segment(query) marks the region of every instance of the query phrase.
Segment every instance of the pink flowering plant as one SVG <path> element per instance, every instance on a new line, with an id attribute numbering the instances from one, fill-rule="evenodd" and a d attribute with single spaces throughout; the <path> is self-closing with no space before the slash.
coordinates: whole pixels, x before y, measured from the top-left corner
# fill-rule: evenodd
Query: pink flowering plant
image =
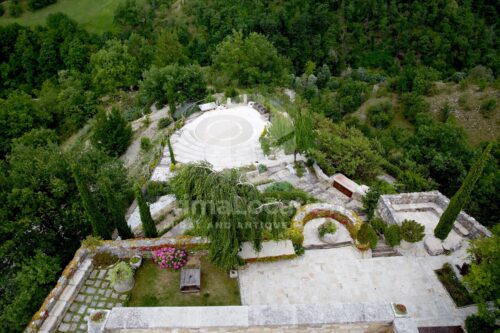
<path id="1" fill-rule="evenodd" d="M 161 248 L 157 250 L 153 251 L 153 256 L 152 254 L 153 261 L 159 265 L 161 269 L 166 269 L 173 268 L 174 270 L 178 270 L 182 268 L 186 264 L 188 256 L 186 251 L 181 249 L 177 249 L 173 247 L 164 247 L 166 248 Z"/>

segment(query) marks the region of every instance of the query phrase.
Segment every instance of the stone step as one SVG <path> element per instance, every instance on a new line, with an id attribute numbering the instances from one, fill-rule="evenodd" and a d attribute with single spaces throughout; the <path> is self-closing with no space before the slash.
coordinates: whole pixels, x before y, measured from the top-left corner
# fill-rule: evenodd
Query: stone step
<path id="1" fill-rule="evenodd" d="M 372 257 L 389 257 L 398 256 L 402 256 L 401 254 L 396 251 L 392 249 L 388 250 L 378 250 L 376 249 L 372 251 Z"/>
<path id="2" fill-rule="evenodd" d="M 314 244 L 308 245 L 303 248 L 306 250 L 310 250 L 327 249 L 344 247 L 353 245 L 351 241 L 345 241 L 347 242 L 343 242 L 332 244 L 326 244 L 328 243 L 322 244 Z"/>

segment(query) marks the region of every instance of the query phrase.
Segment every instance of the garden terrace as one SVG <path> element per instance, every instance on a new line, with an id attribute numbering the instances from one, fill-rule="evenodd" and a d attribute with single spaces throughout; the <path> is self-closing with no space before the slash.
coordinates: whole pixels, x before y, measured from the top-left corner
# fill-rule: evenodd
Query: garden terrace
<path id="1" fill-rule="evenodd" d="M 241 305 L 240 299 L 238 283 L 236 279 L 231 279 L 226 272 L 221 271 L 216 268 L 205 255 L 202 255 L 200 260 L 201 266 L 201 291 L 198 293 L 182 293 L 180 287 L 181 270 L 162 269 L 155 263 L 151 260 L 147 259 L 137 271 L 135 277 L 135 285 L 130 294 L 130 299 L 126 306 L 135 307 L 178 306 L 210 306 L 233 305 Z M 190 256 L 199 254 L 191 252 Z"/>
<path id="2" fill-rule="evenodd" d="M 414 220 L 425 226 L 425 238 L 422 247 L 431 255 L 437 255 L 447 251 L 453 251 L 467 244 L 467 240 L 485 237 L 491 237 L 491 232 L 472 217 L 462 211 L 458 216 L 455 222 L 453 229 L 444 242 L 434 237 L 434 230 L 438 222 L 441 215 L 449 203 L 449 199 L 437 191 L 427 192 L 407 193 L 392 195 L 382 195 L 379 200 L 377 206 L 376 214 L 382 218 L 388 224 L 400 224 L 406 219 Z"/>

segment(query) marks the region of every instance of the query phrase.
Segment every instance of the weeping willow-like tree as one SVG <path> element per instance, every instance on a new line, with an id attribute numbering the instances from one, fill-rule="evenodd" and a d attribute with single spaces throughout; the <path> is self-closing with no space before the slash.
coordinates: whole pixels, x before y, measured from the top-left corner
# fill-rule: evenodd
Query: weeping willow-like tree
<path id="1" fill-rule="evenodd" d="M 240 264 L 238 254 L 242 241 L 252 241 L 256 250 L 260 250 L 264 232 L 270 233 L 272 237 L 278 236 L 287 227 L 287 218 L 282 209 L 280 202 L 266 202 L 261 196 L 260 192 L 235 169 L 220 171 L 214 171 L 209 163 L 198 163 L 183 166 L 171 181 L 172 187 L 180 203 L 210 242 L 209 247 L 209 254 L 213 263 L 221 269 L 232 269 Z"/>

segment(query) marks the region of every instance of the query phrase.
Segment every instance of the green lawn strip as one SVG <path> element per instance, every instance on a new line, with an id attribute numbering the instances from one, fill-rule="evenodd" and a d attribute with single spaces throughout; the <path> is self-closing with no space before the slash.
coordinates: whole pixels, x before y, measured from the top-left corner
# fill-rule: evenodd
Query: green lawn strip
<path id="1" fill-rule="evenodd" d="M 16 23 L 27 26 L 33 26 L 45 24 L 46 19 L 49 14 L 60 12 L 65 14 L 84 26 L 89 32 L 100 33 L 107 31 L 113 31 L 113 18 L 114 12 L 120 2 L 124 2 L 124 0 L 101 0 L 97 1 L 81 0 L 58 0 L 57 3 L 33 12 L 25 10 L 19 18 L 6 17 L 6 15 L 0 18 L 0 25 L 12 23 Z"/>
<path id="2" fill-rule="evenodd" d="M 202 257 L 201 262 L 201 293 L 182 294 L 179 289 L 180 283 L 180 271 L 160 269 L 158 265 L 151 260 L 145 260 L 143 264 L 137 271 L 135 275 L 135 285 L 130 294 L 130 298 L 127 306 L 134 307 L 159 306 L 208 306 L 239 305 L 241 304 L 238 284 L 236 279 L 231 279 L 226 272 L 220 271 L 210 263 L 207 257 Z"/>

